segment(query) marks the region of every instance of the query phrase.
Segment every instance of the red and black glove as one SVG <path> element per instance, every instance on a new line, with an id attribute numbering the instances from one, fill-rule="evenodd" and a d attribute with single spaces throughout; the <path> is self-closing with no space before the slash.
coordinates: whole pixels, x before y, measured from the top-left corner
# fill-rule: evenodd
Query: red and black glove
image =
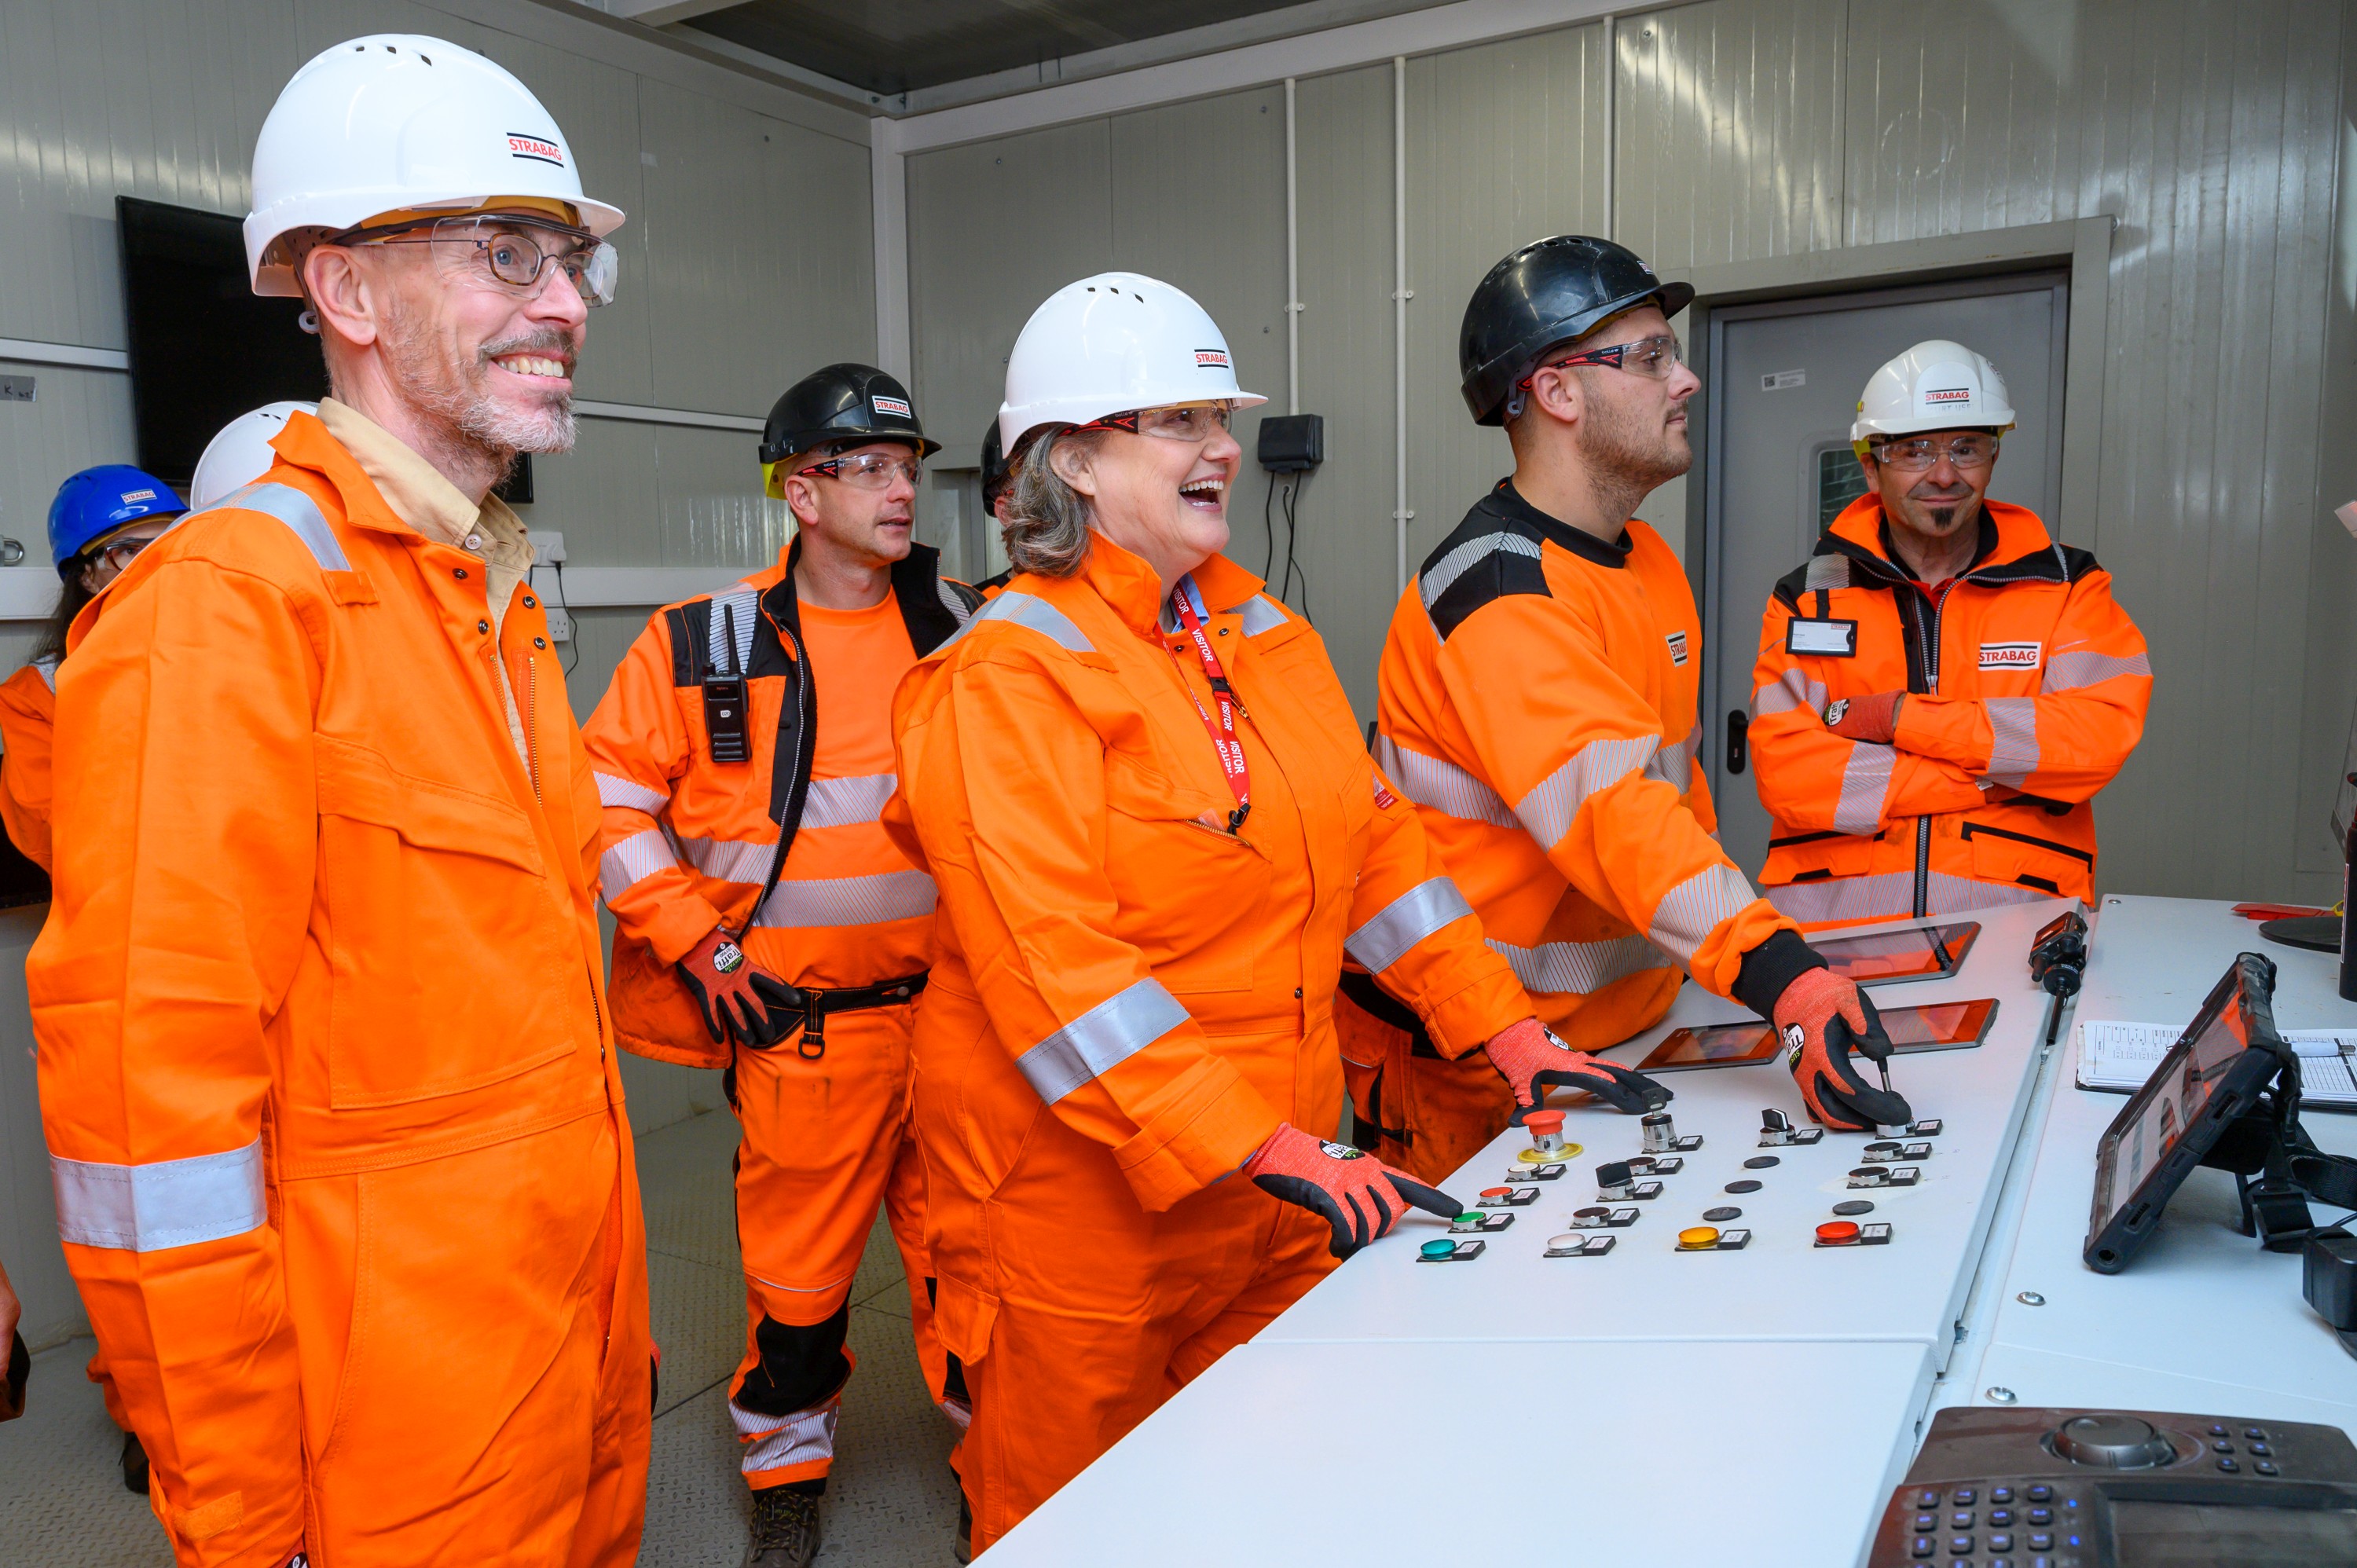
<path id="1" fill-rule="evenodd" d="M 675 965 L 683 984 L 696 1002 L 712 1039 L 718 1043 L 734 1036 L 751 1047 L 771 1047 L 786 1031 L 774 1018 L 758 981 L 768 981 L 770 988 L 782 987 L 782 983 L 754 967 L 724 927 L 716 927 Z"/>
<path id="2" fill-rule="evenodd" d="M 1345 1258 L 1389 1231 L 1411 1205 L 1452 1220 L 1466 1210 L 1458 1201 L 1358 1150 L 1316 1138 L 1283 1122 L 1242 1168 L 1255 1184 L 1280 1199 L 1307 1208 L 1327 1219 L 1334 1230 L 1329 1246 L 1334 1257 Z"/>
<path id="3" fill-rule="evenodd" d="M 1853 983 L 1825 968 L 1811 968 L 1791 982 L 1774 1004 L 1773 1020 L 1810 1115 L 1832 1130 L 1854 1132 L 1913 1121 L 1908 1102 L 1897 1093 L 1869 1087 L 1857 1073 L 1849 1057 L 1853 1047 L 1870 1060 L 1887 1064 L 1893 1047 L 1871 1001 Z"/>
<path id="4" fill-rule="evenodd" d="M 1526 1018 L 1494 1036 L 1485 1046 L 1491 1063 L 1509 1083 L 1518 1105 L 1509 1125 L 1522 1126 L 1526 1113 L 1542 1106 L 1549 1089 L 1557 1086 L 1581 1089 L 1622 1112 L 1634 1114 L 1660 1111 L 1674 1097 L 1671 1091 L 1652 1079 L 1609 1061 L 1573 1048 L 1534 1018 Z"/>
<path id="5" fill-rule="evenodd" d="M 1905 693 L 1896 691 L 1836 700 L 1824 710 L 1824 722 L 1835 733 L 1851 740 L 1888 745 L 1895 740 L 1895 725 Z"/>

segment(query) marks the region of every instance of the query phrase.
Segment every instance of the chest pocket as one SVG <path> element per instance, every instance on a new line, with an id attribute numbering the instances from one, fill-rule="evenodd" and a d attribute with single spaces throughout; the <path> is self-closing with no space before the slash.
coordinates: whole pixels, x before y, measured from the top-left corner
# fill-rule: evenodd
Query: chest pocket
<path id="1" fill-rule="evenodd" d="M 1107 870 L 1123 907 L 1125 933 L 1141 948 L 1160 981 L 1175 993 L 1247 990 L 1253 983 L 1254 931 L 1268 898 L 1274 875 L 1268 859 L 1250 843 L 1196 819 L 1214 803 L 1172 788 L 1159 774 L 1119 752 L 1107 754 Z"/>
<path id="2" fill-rule="evenodd" d="M 565 966 L 568 929 L 529 821 L 512 802 L 405 776 L 371 748 L 322 736 L 317 743 L 320 885 L 326 908 L 330 985 L 329 1103 L 339 1109 L 393 1105 L 480 1089 L 565 1056 L 575 1048 L 565 1003 L 581 986 Z"/>

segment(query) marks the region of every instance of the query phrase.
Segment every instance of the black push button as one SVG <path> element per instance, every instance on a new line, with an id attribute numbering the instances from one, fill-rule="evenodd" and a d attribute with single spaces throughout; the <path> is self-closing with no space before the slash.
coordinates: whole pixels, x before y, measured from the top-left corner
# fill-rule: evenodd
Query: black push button
<path id="1" fill-rule="evenodd" d="M 2210 1428 L 2210 1432 L 2212 1436 L 2222 1437 L 2229 1434 L 2229 1430 L 2225 1425 L 2213 1423 Z"/>
<path id="2" fill-rule="evenodd" d="M 1935 1508 L 1942 1498 L 1938 1490 L 1932 1488 L 1925 1488 L 1919 1492 L 1917 1501 L 1918 1508 Z"/>
<path id="3" fill-rule="evenodd" d="M 2266 1434 L 2264 1430 L 2255 1427 L 2246 1427 L 2243 1434 L 2247 1438 L 2255 1440 L 2264 1440 Z"/>
<path id="4" fill-rule="evenodd" d="M 2034 1526 L 2049 1524 L 2052 1521 L 2052 1510 L 2045 1508 L 2033 1508 L 2028 1510 L 2028 1521 Z M 2033 1495 L 2038 1490 L 2042 1488 L 2033 1488 Z"/>
<path id="5" fill-rule="evenodd" d="M 2001 1486 L 1992 1488 L 1990 1496 L 1993 1502 L 2001 1504 L 2012 1502 L 2014 1496 L 2013 1487 Z"/>
<path id="6" fill-rule="evenodd" d="M 1973 1504 L 1976 1499 L 1977 1495 L 1975 1489 L 1968 1487 L 1954 1488 L 1951 1495 L 1952 1503 L 1961 1507 Z"/>
<path id="7" fill-rule="evenodd" d="M 2272 1477 L 2279 1474 L 2277 1466 L 2270 1461 L 2260 1460 L 2255 1463 L 2254 1468 L 2260 1475 Z"/>
<path id="8" fill-rule="evenodd" d="M 2218 1441 L 2211 1444 L 2213 1452 L 2223 1455 L 2233 1455 L 2235 1451 L 2233 1444 L 2226 1441 Z"/>
<path id="9" fill-rule="evenodd" d="M 1953 1513 L 1951 1518 L 1951 1528 L 1957 1530 L 1969 1530 L 1975 1525 L 1975 1516 L 1972 1510 L 1964 1510 Z"/>
<path id="10" fill-rule="evenodd" d="M 1953 1555 L 1963 1556 L 1970 1555 L 1974 1549 L 1975 1538 L 1970 1535 L 1960 1535 L 1950 1538 L 1949 1550 Z"/>
<path id="11" fill-rule="evenodd" d="M 2249 1452 L 2255 1455 L 2267 1455 L 2271 1454 L 2271 1449 L 2267 1444 L 2262 1441 L 2252 1441 L 2249 1445 Z"/>
<path id="12" fill-rule="evenodd" d="M 2053 1544 L 2053 1536 L 2050 1533 L 2040 1532 L 2030 1534 L 2028 1539 L 2030 1549 L 2034 1552 L 2043 1552 L 2050 1550 Z"/>
<path id="13" fill-rule="evenodd" d="M 2006 1509 L 1993 1509 L 1988 1514 L 1988 1523 L 1993 1527 L 2008 1527 L 2013 1521 L 2012 1510 Z"/>
<path id="14" fill-rule="evenodd" d="M 1932 1556 L 1937 1551 L 1937 1541 L 1929 1536 L 1920 1536 L 1913 1539 L 1910 1545 L 1911 1554 L 1918 1558 L 1927 1558 Z"/>
<path id="15" fill-rule="evenodd" d="M 1992 1533 L 1989 1539 L 1990 1551 L 1996 1552 L 2010 1551 L 2012 1539 L 2008 1533 Z"/>
<path id="16" fill-rule="evenodd" d="M 1933 1530 L 1938 1528 L 1937 1516 L 1930 1513 L 1919 1513 L 1914 1516 L 1910 1528 L 1917 1533 Z"/>
<path id="17" fill-rule="evenodd" d="M 2238 1473 L 2240 1468 L 2237 1461 L 2232 1458 L 2222 1458 L 2217 1461 L 2217 1467 L 2221 1472 L 2229 1473 Z"/>
<path id="18" fill-rule="evenodd" d="M 2043 1502 L 2049 1500 L 2053 1495 L 2051 1487 L 2045 1484 L 2036 1484 L 2026 1488 L 2026 1495 L 2032 1502 Z"/>

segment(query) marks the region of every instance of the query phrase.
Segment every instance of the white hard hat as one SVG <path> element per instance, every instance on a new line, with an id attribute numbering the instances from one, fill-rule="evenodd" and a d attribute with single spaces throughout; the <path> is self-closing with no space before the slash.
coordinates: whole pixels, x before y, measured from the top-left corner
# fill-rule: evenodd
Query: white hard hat
<path id="1" fill-rule="evenodd" d="M 546 109 L 513 74 L 479 54 L 427 36 L 382 34 L 337 44 L 303 66 L 283 89 L 261 129 L 253 163 L 253 209 L 243 225 L 253 290 L 265 296 L 299 295 L 289 257 L 274 243 L 292 231 L 315 228 L 341 231 L 387 211 L 447 207 L 461 212 L 497 198 L 532 198 L 570 204 L 591 233 L 605 237 L 624 221 L 620 209 L 585 199 L 571 151 Z"/>
<path id="2" fill-rule="evenodd" d="M 1933 339 L 1918 343 L 1875 371 L 1863 392 L 1851 434 L 1854 447 L 1863 457 L 1872 438 L 1947 429 L 1981 428 L 2001 431 L 2013 429 L 2017 421 L 2001 375 L 1986 358 L 1952 340 Z"/>
<path id="3" fill-rule="evenodd" d="M 1111 413 L 1222 399 L 1236 407 L 1257 406 L 1267 398 L 1239 390 L 1225 338 L 1206 311 L 1182 290 L 1136 274 L 1113 272 L 1084 278 L 1056 292 L 1037 308 L 1019 334 L 1009 359 L 998 423 L 1003 449 L 1011 453 L 1027 432 L 1049 424 L 1084 424 Z"/>
<path id="4" fill-rule="evenodd" d="M 198 462 L 188 494 L 191 510 L 211 507 L 237 490 L 261 478 L 274 464 L 276 455 L 270 445 L 296 411 L 317 414 L 317 403 L 280 400 L 237 417 L 214 435 Z"/>

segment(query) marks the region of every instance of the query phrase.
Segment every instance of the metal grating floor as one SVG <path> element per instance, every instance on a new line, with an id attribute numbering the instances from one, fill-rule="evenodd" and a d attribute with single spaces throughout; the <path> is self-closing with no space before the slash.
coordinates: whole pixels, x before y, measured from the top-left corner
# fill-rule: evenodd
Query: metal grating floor
<path id="1" fill-rule="evenodd" d="M 649 1234 L 654 1331 L 663 1350 L 662 1406 L 655 1423 L 647 1527 L 640 1563 L 651 1568 L 737 1568 L 745 1550 L 748 1498 L 737 1472 L 737 1445 L 725 1408 L 726 1382 L 741 1353 L 745 1331 L 743 1282 L 738 1273 L 728 1165 L 738 1131 L 725 1111 L 694 1118 L 640 1137 L 639 1162 Z M 942 1568 L 950 1563 L 959 1501 L 948 1458 L 955 1433 L 928 1399 L 909 1336 L 906 1289 L 897 1251 L 879 1219 L 856 1283 L 849 1338 L 859 1365 L 846 1391 L 819 1563 L 878 1568 Z M 0 1563 L 61 1568 L 169 1568 L 170 1557 L 146 1504 L 120 1485 L 119 1440 L 95 1388 L 81 1375 L 92 1343 L 80 1338 L 36 1357 L 27 1417 L 0 1427 Z"/>

